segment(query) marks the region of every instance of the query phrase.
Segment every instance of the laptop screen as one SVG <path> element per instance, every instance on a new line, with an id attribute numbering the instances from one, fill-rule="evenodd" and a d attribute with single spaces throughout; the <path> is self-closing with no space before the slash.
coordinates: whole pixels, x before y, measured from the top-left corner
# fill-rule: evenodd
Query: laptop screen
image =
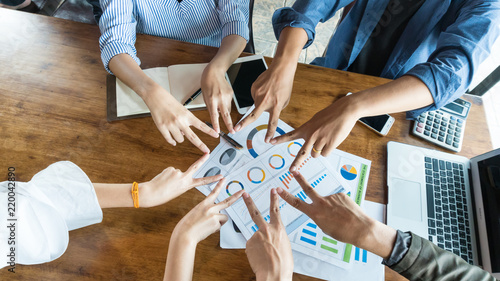
<path id="1" fill-rule="evenodd" d="M 500 155 L 497 155 L 484 160 L 478 161 L 478 167 L 482 193 L 484 208 L 484 212 L 488 239 L 491 264 L 493 272 L 500 272 L 500 191 Z"/>

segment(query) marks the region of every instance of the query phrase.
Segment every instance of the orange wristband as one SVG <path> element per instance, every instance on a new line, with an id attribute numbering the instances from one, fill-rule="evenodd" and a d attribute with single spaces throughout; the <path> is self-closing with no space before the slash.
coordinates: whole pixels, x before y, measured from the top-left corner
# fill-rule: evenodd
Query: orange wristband
<path id="1" fill-rule="evenodd" d="M 138 184 L 137 182 L 133 182 L 131 193 L 132 193 L 132 197 L 134 205 L 135 208 L 139 208 L 139 195 Z"/>

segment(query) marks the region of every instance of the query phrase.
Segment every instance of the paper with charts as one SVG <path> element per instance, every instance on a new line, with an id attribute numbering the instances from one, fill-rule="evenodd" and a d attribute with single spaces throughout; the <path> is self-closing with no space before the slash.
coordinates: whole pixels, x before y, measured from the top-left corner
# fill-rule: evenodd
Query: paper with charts
<path id="1" fill-rule="evenodd" d="M 291 245 L 293 250 L 303 253 L 334 265 L 346 268 L 352 263 L 354 257 L 358 254 L 359 250 L 353 252 L 354 247 L 352 245 L 343 243 L 336 240 L 322 232 L 320 228 L 315 224 L 313 220 L 309 219 L 293 232 L 289 234 Z M 349 191 L 347 193 L 360 207 L 364 201 L 371 163 L 370 161 L 336 149 L 333 153 L 326 158 L 328 161 L 347 183 Z"/>
<path id="2" fill-rule="evenodd" d="M 257 158 L 261 154 L 273 147 L 273 145 L 265 143 L 264 140 L 268 125 L 269 114 L 265 111 L 258 119 L 235 134 L 228 134 L 245 148 L 238 150 L 221 138 L 221 143 L 211 152 L 209 160 L 202 166 L 194 176 L 194 178 L 211 176 L 221 174 L 227 176 L 231 171 L 239 168 L 253 159 Z M 282 135 L 294 129 L 279 119 L 275 136 Z M 214 184 L 207 185 L 196 188 L 206 196 L 209 194 Z M 273 159 L 273 161 L 279 162 L 279 159 Z M 251 108 L 248 112 L 251 112 Z M 294 150 L 296 147 L 292 147 Z"/>
<path id="3" fill-rule="evenodd" d="M 228 175 L 225 189 L 217 196 L 220 202 L 242 189 L 249 193 L 265 220 L 269 221 L 270 192 L 271 188 L 281 187 L 307 203 L 312 203 L 288 169 L 302 145 L 302 141 L 294 141 L 274 146 L 266 152 Z M 309 157 L 298 167 L 300 171 L 318 193 L 323 196 L 344 191 L 347 183 L 338 176 L 330 165 L 322 159 Z M 245 238 L 249 239 L 258 229 L 251 218 L 242 197 L 226 210 Z M 280 198 L 280 211 L 282 220 L 288 233 L 290 233 L 305 222 L 309 218 L 288 204 Z"/>

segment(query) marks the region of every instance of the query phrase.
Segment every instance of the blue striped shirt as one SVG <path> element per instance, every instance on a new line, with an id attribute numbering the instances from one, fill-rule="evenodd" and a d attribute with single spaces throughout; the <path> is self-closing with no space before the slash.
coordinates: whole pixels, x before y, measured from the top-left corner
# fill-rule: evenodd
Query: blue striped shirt
<path id="1" fill-rule="evenodd" d="M 249 12 L 249 0 L 182 0 L 179 4 L 178 0 L 101 0 L 100 2 L 103 12 L 99 25 L 101 32 L 101 36 L 99 40 L 102 61 L 107 71 L 111 73 L 108 67 L 109 61 L 115 56 L 121 53 L 128 53 L 140 66 L 140 62 L 134 46 L 137 32 L 145 34 L 211 46 L 219 47 L 223 38 L 232 34 L 236 34 L 248 40 L 249 36 L 248 24 Z"/>

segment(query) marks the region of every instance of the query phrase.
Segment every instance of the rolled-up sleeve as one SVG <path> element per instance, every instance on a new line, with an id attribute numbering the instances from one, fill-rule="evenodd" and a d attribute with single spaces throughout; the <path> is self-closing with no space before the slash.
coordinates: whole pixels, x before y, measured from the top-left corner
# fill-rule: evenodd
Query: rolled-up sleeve
<path id="1" fill-rule="evenodd" d="M 248 25 L 249 17 L 249 0 L 223 0 L 219 1 L 218 10 L 219 16 L 222 26 L 222 38 L 233 34 L 238 35 L 242 37 L 247 41 L 249 40 L 249 29 Z"/>
<path id="2" fill-rule="evenodd" d="M 416 65 L 406 74 L 419 78 L 429 88 L 435 103 L 427 107 L 407 112 L 407 118 L 414 119 L 423 112 L 438 109 L 462 95 L 469 86 L 478 67 L 489 55 L 492 46 L 500 34 L 500 3 L 496 1 L 467 1 L 454 23 L 449 26 L 439 37 L 436 50 L 432 53 L 427 62 Z"/>
<path id="3" fill-rule="evenodd" d="M 101 36 L 99 40 L 102 61 L 107 71 L 112 74 L 111 70 L 109 68 L 109 61 L 115 56 L 122 53 L 129 54 L 140 66 L 140 62 L 134 45 L 136 40 L 136 20 L 133 14 L 134 5 L 132 0 L 125 1 L 111 0 L 101 0 L 100 3 L 103 10 L 102 16 L 99 22 L 99 26 L 101 31 Z"/>
<path id="4" fill-rule="evenodd" d="M 276 10 L 273 15 L 272 20 L 275 35 L 278 41 L 282 30 L 286 27 L 302 28 L 307 32 L 308 40 L 304 47 L 305 48 L 309 46 L 314 41 L 316 25 L 320 22 L 324 22 L 333 17 L 338 10 L 352 2 L 354 0 L 337 0 L 333 1 L 315 0 L 297 0 L 292 7 L 287 7 Z"/>

